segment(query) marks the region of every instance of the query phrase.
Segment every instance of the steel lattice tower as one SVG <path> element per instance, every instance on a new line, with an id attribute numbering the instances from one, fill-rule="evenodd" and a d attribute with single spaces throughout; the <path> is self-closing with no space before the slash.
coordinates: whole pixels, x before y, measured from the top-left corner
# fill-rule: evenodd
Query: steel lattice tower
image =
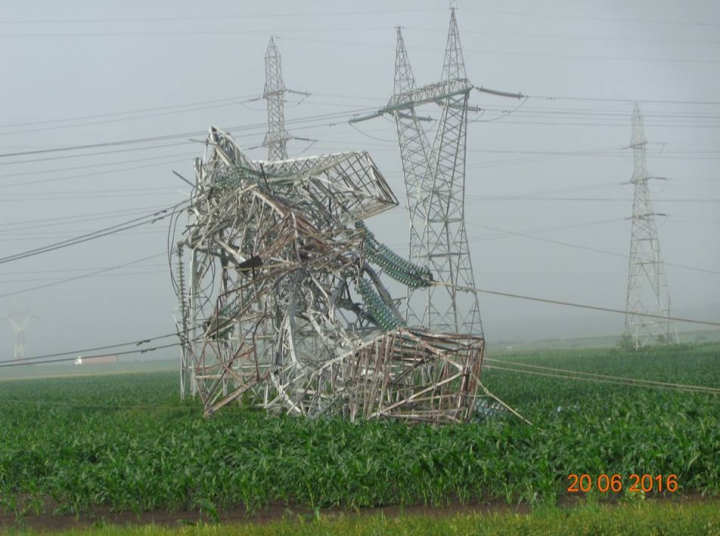
<path id="1" fill-rule="evenodd" d="M 400 27 L 397 32 L 394 93 L 387 107 L 374 114 L 353 120 L 359 121 L 387 113 L 395 117 L 403 168 L 410 221 L 410 258 L 412 262 L 429 268 L 438 279 L 450 285 L 408 290 L 407 317 L 409 322 L 439 331 L 483 335 L 478 299 L 476 293 L 458 292 L 457 287 L 475 287 L 474 279 L 464 220 L 465 169 L 468 104 L 470 93 L 474 87 L 466 76 L 455 11 L 451 8 L 451 17 L 441 81 L 417 89 Z M 433 102 L 441 107 L 441 117 L 431 146 L 422 123 L 426 119 L 417 115 L 416 107 Z"/>
<path id="2" fill-rule="evenodd" d="M 265 67 L 266 81 L 263 96 L 267 102 L 267 114 L 268 130 L 263 144 L 268 150 L 268 160 L 282 160 L 287 158 L 287 142 L 289 137 L 284 124 L 284 94 L 287 90 L 283 82 L 281 56 L 272 36 L 265 55 Z"/>
<path id="3" fill-rule="evenodd" d="M 431 149 L 424 130 L 414 106 L 394 111 L 400 148 L 410 225 L 409 250 L 409 259 L 421 265 L 427 265 L 428 245 L 426 240 L 425 227 L 428 217 L 424 188 L 424 180 L 431 157 Z M 394 91 L 390 104 L 400 105 L 404 95 L 411 95 L 415 87 L 414 77 L 400 27 L 397 30 L 397 43 L 395 68 Z M 409 306 L 414 291 L 408 288 L 407 318 L 410 323 L 424 324 L 424 313 Z"/>
<path id="4" fill-rule="evenodd" d="M 634 171 L 631 183 L 634 187 L 633 211 L 626 310 L 625 335 L 631 338 L 636 349 L 646 344 L 656 342 L 677 343 L 677 334 L 672 324 L 668 318 L 670 313 L 670 299 L 665 274 L 664 264 L 661 256 L 654 213 L 648 183 L 652 177 L 648 174 L 646 163 L 646 141 L 643 118 L 637 103 L 633 111 L 631 144 L 634 160 Z M 641 314 L 658 315 L 666 319 L 652 318 Z"/>
<path id="5" fill-rule="evenodd" d="M 29 320 L 34 317 L 25 313 L 15 313 L 5 318 L 10 324 L 16 335 L 16 340 L 13 353 L 13 359 L 24 359 L 25 355 L 25 346 L 26 338 L 25 333 Z"/>
<path id="6" fill-rule="evenodd" d="M 317 140 L 292 136 L 285 130 L 284 101 L 284 93 L 291 93 L 308 97 L 310 93 L 297 91 L 286 88 L 283 81 L 281 55 L 273 37 L 271 37 L 265 56 L 265 65 L 266 81 L 263 94 L 263 98 L 267 101 L 267 118 L 268 130 L 262 145 L 268 149 L 268 161 L 284 160 L 288 158 L 287 149 L 287 142 L 292 139 L 305 141 L 313 143 Z"/>

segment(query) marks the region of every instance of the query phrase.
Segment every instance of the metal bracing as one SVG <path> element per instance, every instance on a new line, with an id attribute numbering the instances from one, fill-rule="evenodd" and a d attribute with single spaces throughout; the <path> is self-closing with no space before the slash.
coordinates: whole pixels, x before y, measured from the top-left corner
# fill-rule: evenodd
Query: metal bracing
<path id="1" fill-rule="evenodd" d="M 458 292 L 457 286 L 474 288 L 475 284 L 465 225 L 464 203 L 467 121 L 469 95 L 474 86 L 467 80 L 455 13 L 452 9 L 441 82 L 417 88 L 400 28 L 397 32 L 394 93 L 387 106 L 373 114 L 355 119 L 359 121 L 385 114 L 392 114 L 396 121 L 410 220 L 410 258 L 412 262 L 427 267 L 442 281 L 449 282 L 450 286 L 408 290 L 407 317 L 415 325 L 423 325 L 433 330 L 482 336 L 483 332 L 477 294 Z M 431 145 L 416 108 L 427 103 L 434 103 L 442 108 L 441 116 Z"/>
<path id="2" fill-rule="evenodd" d="M 646 143 L 643 118 L 637 103 L 633 111 L 631 144 L 634 160 L 634 172 L 630 182 L 634 187 L 633 209 L 626 311 L 625 334 L 632 338 L 635 348 L 654 343 L 677 343 L 677 334 L 673 325 L 669 320 L 650 318 L 638 314 L 649 314 L 670 317 L 670 301 L 663 261 L 661 255 L 654 214 L 648 183 L 652 177 L 648 174 L 646 162 Z"/>
<path id="3" fill-rule="evenodd" d="M 442 107 L 442 113 L 432 151 L 435 156 L 434 166 L 429 171 L 429 183 L 424 184 L 427 198 L 428 218 L 425 226 L 426 242 L 428 246 L 428 266 L 433 273 L 437 273 L 440 279 L 453 285 L 473 288 L 475 284 L 465 227 L 464 206 L 467 121 L 469 95 L 472 85 L 467 81 L 454 8 L 451 12 L 451 18 L 443 69 L 443 82 L 448 85 L 452 83 L 464 83 L 466 90 L 461 93 L 450 94 L 439 102 Z M 477 294 L 460 292 L 450 286 L 441 289 L 436 287 L 429 290 L 426 305 L 428 326 L 432 329 L 462 333 L 483 334 Z"/>
<path id="4" fill-rule="evenodd" d="M 482 406 L 477 397 L 490 395 L 480 382 L 484 345 L 483 338 L 464 334 L 438 333 L 408 326 L 382 280 L 387 276 L 411 288 L 431 288 L 434 275 L 427 269 L 400 257 L 377 240 L 362 221 L 399 204 L 371 157 L 366 152 L 351 152 L 277 161 L 249 161 L 228 134 L 211 127 L 204 159 L 196 161 L 196 182 L 188 210 L 189 222 L 178 247 L 190 250 L 190 285 L 180 299 L 182 315 L 180 340 L 207 416 L 230 404 L 244 404 L 311 417 L 338 415 L 348 419 L 389 418 L 440 423 L 469 421 Z"/>
<path id="5" fill-rule="evenodd" d="M 420 265 L 427 264 L 425 260 L 428 256 L 428 246 L 423 231 L 428 215 L 423 185 L 428 163 L 432 158 L 431 148 L 414 106 L 407 106 L 407 101 L 412 102 L 411 98 L 402 99 L 415 93 L 415 81 L 400 28 L 398 27 L 395 71 L 394 94 L 391 100 L 391 106 L 399 106 L 393 110 L 396 121 L 402 163 L 410 225 L 409 258 Z M 424 315 L 422 311 L 408 306 L 406 314 L 408 320 L 413 325 L 424 325 Z M 408 288 L 408 299 L 413 291 Z"/>

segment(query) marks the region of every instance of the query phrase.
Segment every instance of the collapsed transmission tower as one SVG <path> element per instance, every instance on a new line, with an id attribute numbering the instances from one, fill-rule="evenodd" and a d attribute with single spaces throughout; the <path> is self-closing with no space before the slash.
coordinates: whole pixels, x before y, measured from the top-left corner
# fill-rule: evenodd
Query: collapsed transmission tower
<path id="1" fill-rule="evenodd" d="M 648 174 L 646 163 L 646 141 L 643 118 L 637 103 L 633 111 L 631 148 L 633 149 L 634 171 L 631 181 L 634 187 L 633 209 L 625 326 L 625 335 L 631 338 L 636 349 L 647 344 L 658 342 L 669 344 L 677 343 L 677 333 L 669 319 L 670 311 L 670 301 L 663 261 L 661 255 L 654 213 L 648 183 L 652 177 Z M 641 315 L 658 315 L 665 318 L 655 318 Z"/>
<path id="2" fill-rule="evenodd" d="M 408 326 L 382 280 L 387 276 L 413 289 L 433 286 L 432 271 L 403 259 L 376 239 L 362 221 L 399 204 L 369 154 L 360 151 L 275 161 L 249 161 L 229 135 L 212 126 L 207 139 L 205 158 L 196 160 L 196 186 L 192 191 L 188 213 L 190 221 L 178 246 L 189 251 L 190 262 L 188 294 L 179 296 L 184 318 L 177 324 L 184 355 L 194 370 L 194 383 L 208 416 L 232 402 L 312 417 L 338 415 L 350 420 L 384 418 L 437 422 L 464 422 L 479 414 L 490 396 L 480 380 L 484 348 L 483 338 L 465 334 L 439 333 Z"/>
<path id="3" fill-rule="evenodd" d="M 435 330 L 454 333 L 483 334 L 478 298 L 476 292 L 460 292 L 457 287 L 474 288 L 475 284 L 465 224 L 464 209 L 466 142 L 468 111 L 478 109 L 469 105 L 469 95 L 475 86 L 467 79 L 455 13 L 452 8 L 441 82 L 417 88 L 400 27 L 398 28 L 393 96 L 386 107 L 370 115 L 354 118 L 351 122 L 362 121 L 385 114 L 394 116 L 396 124 L 402 162 L 410 224 L 410 260 L 418 265 L 427 267 L 449 286 L 421 289 L 409 288 L 406 303 L 408 322 Z M 441 107 L 441 113 L 433 143 L 429 141 L 423 123 L 429 119 L 418 115 L 417 107 L 433 102 Z M 502 92 L 493 92 L 498 95 L 516 97 Z"/>

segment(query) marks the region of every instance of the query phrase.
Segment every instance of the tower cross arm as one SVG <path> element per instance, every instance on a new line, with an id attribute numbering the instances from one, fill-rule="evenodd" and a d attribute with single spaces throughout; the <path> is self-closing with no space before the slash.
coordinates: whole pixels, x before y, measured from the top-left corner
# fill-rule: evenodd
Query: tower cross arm
<path id="1" fill-rule="evenodd" d="M 411 91 L 398 94 L 393 96 L 387 106 L 367 115 L 359 116 L 351 119 L 350 123 L 360 122 L 386 114 L 424 104 L 443 100 L 457 95 L 469 93 L 474 87 L 467 79 L 453 79 L 412 89 Z"/>

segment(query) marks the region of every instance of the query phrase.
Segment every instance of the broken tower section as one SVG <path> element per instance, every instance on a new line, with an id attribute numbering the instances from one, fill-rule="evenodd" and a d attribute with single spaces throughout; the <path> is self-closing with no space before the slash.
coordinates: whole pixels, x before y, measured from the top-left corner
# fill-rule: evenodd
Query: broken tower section
<path id="1" fill-rule="evenodd" d="M 229 135 L 216 128 L 210 128 L 205 159 L 196 160 L 196 183 L 188 210 L 189 222 L 179 247 L 189 261 L 189 283 L 181 296 L 182 321 L 178 323 L 188 375 L 203 402 L 206 416 L 233 402 L 310 417 L 339 416 L 349 419 L 391 418 L 441 423 L 469 421 L 473 415 L 480 388 L 486 396 L 480 380 L 485 340 L 470 335 L 439 333 L 408 327 L 397 302 L 382 282 L 389 277 L 412 289 L 432 287 L 433 275 L 428 268 L 407 261 L 376 240 L 363 221 L 398 205 L 398 201 L 367 152 L 352 152 L 276 161 L 249 161 Z"/>

